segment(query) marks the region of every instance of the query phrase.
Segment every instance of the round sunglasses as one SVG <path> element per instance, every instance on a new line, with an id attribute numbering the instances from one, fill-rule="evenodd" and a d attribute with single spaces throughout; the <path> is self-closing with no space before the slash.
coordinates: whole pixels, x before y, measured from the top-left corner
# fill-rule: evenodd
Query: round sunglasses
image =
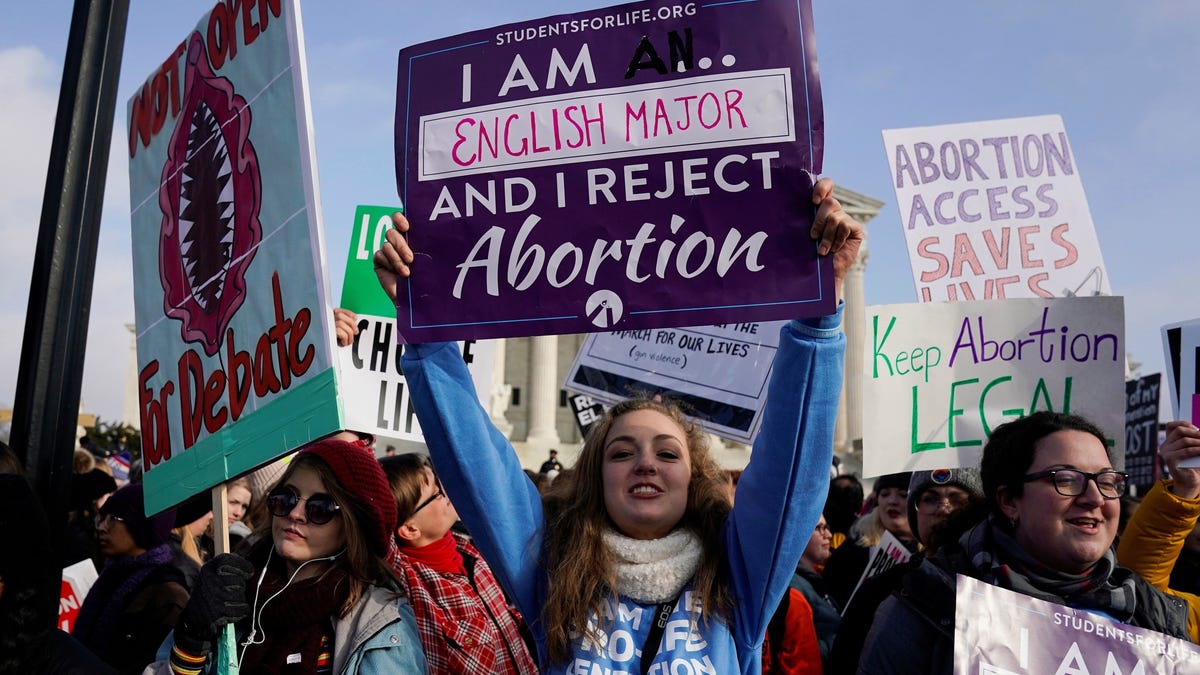
<path id="1" fill-rule="evenodd" d="M 323 493 L 316 493 L 307 498 L 300 498 L 292 488 L 285 486 L 278 486 L 268 494 L 266 501 L 269 512 L 276 517 L 286 517 L 293 511 L 299 502 L 305 502 L 304 512 L 306 520 L 313 524 L 320 525 L 328 523 L 337 513 L 341 508 L 334 500 L 331 495 Z"/>

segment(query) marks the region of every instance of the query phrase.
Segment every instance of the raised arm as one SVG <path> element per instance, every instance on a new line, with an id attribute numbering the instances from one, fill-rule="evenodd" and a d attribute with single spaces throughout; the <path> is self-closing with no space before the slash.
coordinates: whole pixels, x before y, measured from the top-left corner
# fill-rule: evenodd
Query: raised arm
<path id="1" fill-rule="evenodd" d="M 781 331 L 780 344 L 770 382 L 762 429 L 756 439 L 749 464 L 739 482 L 737 499 L 726 528 L 725 538 L 735 592 L 739 599 L 735 621 L 739 644 L 757 645 L 793 573 L 808 538 L 819 517 L 827 493 L 833 441 L 833 432 L 843 378 L 845 339 L 841 331 L 841 298 L 843 278 L 856 258 L 864 237 L 862 225 L 849 216 L 832 195 L 833 181 L 824 178 L 814 187 L 813 202 L 817 212 L 811 234 L 820 255 L 832 255 L 839 311 L 831 316 L 791 321 Z"/>
<path id="2" fill-rule="evenodd" d="M 539 493 L 524 473 L 512 447 L 479 403 L 470 375 L 455 343 L 408 344 L 404 349 L 401 365 L 431 458 L 449 496 L 479 549 L 522 612 L 534 623 L 539 615 L 537 555 L 540 551 L 543 519 Z M 395 301 L 399 282 L 413 273 L 414 254 L 404 236 L 411 224 L 397 211 L 382 248 L 374 254 L 374 267 L 382 288 Z"/>
<path id="3" fill-rule="evenodd" d="M 1200 637 L 1200 596 L 1170 589 L 1168 585 L 1172 569 L 1179 556 L 1188 535 L 1194 528 L 1200 515 L 1200 468 L 1180 468 L 1179 463 L 1185 459 L 1200 457 L 1200 429 L 1185 420 L 1168 423 L 1166 441 L 1159 450 L 1159 455 L 1167 465 L 1173 480 L 1157 482 L 1147 494 L 1127 525 L 1119 544 L 1117 554 L 1120 564 L 1131 569 L 1160 590 L 1184 599 L 1188 604 L 1188 632 L 1194 642 Z"/>

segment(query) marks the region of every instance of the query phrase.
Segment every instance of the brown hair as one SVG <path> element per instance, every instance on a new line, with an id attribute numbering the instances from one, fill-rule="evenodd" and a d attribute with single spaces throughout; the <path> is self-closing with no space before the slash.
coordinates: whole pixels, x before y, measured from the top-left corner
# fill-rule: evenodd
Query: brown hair
<path id="1" fill-rule="evenodd" d="M 96 461 L 94 456 L 89 451 L 81 449 L 75 449 L 73 456 L 73 472 L 78 474 L 87 473 L 96 468 Z"/>
<path id="2" fill-rule="evenodd" d="M 548 596 L 542 610 L 542 619 L 547 627 L 547 648 L 551 662 L 564 662 L 570 658 L 571 631 L 598 631 L 600 626 L 589 627 L 589 617 L 603 617 L 602 602 L 616 598 L 614 561 L 602 539 L 602 532 L 613 527 L 605 507 L 602 471 L 604 442 L 615 420 L 625 414 L 640 410 L 657 411 L 672 420 L 685 432 L 691 469 L 686 510 L 676 527 L 688 529 L 699 537 L 702 548 L 700 564 L 692 584 L 701 601 L 701 618 L 729 618 L 733 606 L 728 571 L 721 544 L 721 530 L 731 508 L 724 472 L 709 455 L 707 433 L 688 419 L 676 405 L 638 397 L 615 405 L 593 426 L 575 465 L 554 480 L 545 495 L 545 568 L 550 572 Z"/>
<path id="3" fill-rule="evenodd" d="M 345 537 L 344 554 L 338 557 L 329 569 L 339 565 L 347 574 L 350 582 L 350 589 L 346 601 L 338 610 L 338 618 L 344 618 L 366 592 L 369 586 L 377 585 L 398 587 L 398 580 L 388 563 L 372 552 L 365 529 L 372 518 L 364 504 L 346 487 L 342 485 L 330 467 L 318 456 L 298 453 L 289 463 L 287 469 L 275 485 L 284 485 L 297 469 L 306 468 L 315 472 L 323 483 L 327 492 L 341 508 L 339 512 L 343 520 L 343 530 Z M 268 515 L 256 530 L 263 543 L 274 546 L 271 529 L 274 516 Z"/>
<path id="4" fill-rule="evenodd" d="M 396 501 L 397 509 L 397 525 L 401 524 L 411 518 L 421 498 L 421 491 L 426 482 L 426 468 L 432 469 L 432 465 L 427 457 L 419 453 L 407 453 L 399 455 L 387 456 L 379 460 Z"/>

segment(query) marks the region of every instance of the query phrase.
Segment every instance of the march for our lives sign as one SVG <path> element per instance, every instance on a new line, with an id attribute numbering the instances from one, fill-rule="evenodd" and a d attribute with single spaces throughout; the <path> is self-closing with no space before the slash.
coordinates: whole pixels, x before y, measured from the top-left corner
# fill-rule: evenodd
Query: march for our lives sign
<path id="1" fill-rule="evenodd" d="M 864 419 L 864 475 L 873 476 L 896 472 L 978 466 L 986 438 L 999 424 L 1038 411 L 1077 413 L 1093 421 L 1105 434 L 1117 458 L 1123 457 L 1125 434 L 1124 370 L 1125 358 L 1123 298 L 1111 297 L 1044 298 L 867 306 L 864 352 L 864 408 L 873 412 Z"/>
<path id="2" fill-rule="evenodd" d="M 810 2 L 785 0 L 706 4 L 657 0 L 513 24 L 407 47 L 399 55 L 395 140 L 398 189 L 412 227 L 408 240 L 418 255 L 417 273 L 403 286 L 397 318 L 402 338 L 416 341 L 634 329 L 780 319 L 829 313 L 835 306 L 829 261 L 818 261 L 809 233 L 813 214 L 810 189 L 822 163 L 823 123 Z"/>
<path id="3" fill-rule="evenodd" d="M 1033 117 L 882 131 L 919 301 L 965 300 L 1106 295 L 1111 292 L 1078 168 L 1059 115 Z"/>
<path id="4" fill-rule="evenodd" d="M 611 405 L 632 396 L 659 394 L 681 403 L 692 418 L 713 434 L 742 443 L 751 443 L 759 429 L 770 375 L 783 322 L 754 322 L 668 329 L 620 331 L 592 334 L 585 339 L 567 376 L 564 388 L 588 394 Z"/>

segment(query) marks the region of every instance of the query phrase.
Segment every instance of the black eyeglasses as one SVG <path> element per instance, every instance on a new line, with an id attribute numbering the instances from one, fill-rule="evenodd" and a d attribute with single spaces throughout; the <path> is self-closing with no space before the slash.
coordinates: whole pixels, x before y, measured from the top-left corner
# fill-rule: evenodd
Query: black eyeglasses
<path id="1" fill-rule="evenodd" d="M 435 474 L 434 479 L 437 489 L 432 495 L 423 501 L 414 509 L 409 517 L 413 517 L 424 508 L 438 499 L 444 496 L 444 490 L 440 481 Z"/>
<path id="2" fill-rule="evenodd" d="M 1113 470 L 1108 470 L 1092 473 L 1085 472 L 1075 469 L 1062 468 L 1042 471 L 1028 474 L 1023 477 L 1023 482 L 1030 482 L 1046 478 L 1051 478 L 1056 490 L 1060 495 L 1072 497 L 1079 496 L 1086 492 L 1088 480 L 1095 482 L 1100 493 L 1105 499 L 1118 499 L 1126 493 L 1128 474 Z"/>
<path id="3" fill-rule="evenodd" d="M 323 493 L 316 493 L 307 498 L 301 498 L 290 487 L 280 486 L 271 491 L 267 496 L 266 501 L 269 512 L 276 517 L 286 517 L 293 511 L 299 502 L 305 502 L 304 514 L 306 519 L 313 524 L 319 525 L 328 523 L 337 513 L 341 508 L 330 495 Z"/>

